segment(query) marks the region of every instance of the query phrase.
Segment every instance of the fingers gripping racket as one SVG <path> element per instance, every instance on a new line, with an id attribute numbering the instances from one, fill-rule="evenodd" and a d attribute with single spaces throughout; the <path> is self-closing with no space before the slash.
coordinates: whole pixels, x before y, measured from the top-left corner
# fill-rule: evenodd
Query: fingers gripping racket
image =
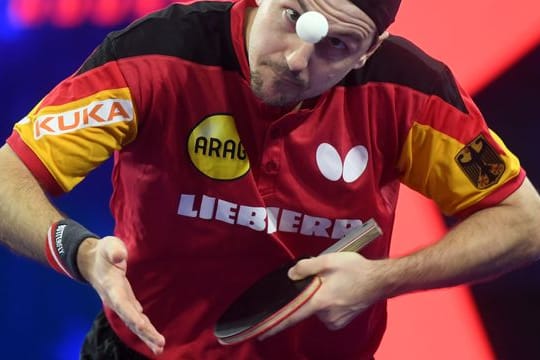
<path id="1" fill-rule="evenodd" d="M 301 306 L 312 297 L 322 284 L 321 279 L 315 275 L 296 281 L 291 280 L 288 276 L 288 271 L 296 262 L 285 265 L 267 274 L 250 287 L 232 303 L 219 319 L 214 328 L 214 333 L 219 342 L 224 345 L 235 344 L 259 336 L 278 324 L 293 313 Z M 361 226 L 355 229 L 338 241 L 323 251 L 320 255 L 330 253 L 348 251 L 357 252 L 383 233 L 374 220 L 370 219 Z"/>

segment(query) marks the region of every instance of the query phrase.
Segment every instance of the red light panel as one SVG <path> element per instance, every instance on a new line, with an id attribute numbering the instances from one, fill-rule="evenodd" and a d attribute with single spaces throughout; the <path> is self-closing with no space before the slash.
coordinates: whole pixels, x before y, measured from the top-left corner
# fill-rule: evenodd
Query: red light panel
<path id="1" fill-rule="evenodd" d="M 53 25 L 62 28 L 69 28 L 79 26 L 84 22 L 84 20 L 91 9 L 91 4 L 86 1 L 58 0 L 54 3 L 54 7 L 50 13 L 50 20 Z"/>
<path id="2" fill-rule="evenodd" d="M 139 17 L 159 9 L 164 7 L 170 1 L 160 0 L 146 0 L 144 1 L 136 1 L 133 8 L 135 17 Z"/>
<path id="3" fill-rule="evenodd" d="M 443 1 L 421 0 L 404 0 L 396 21 L 392 28 L 392 32 L 405 35 L 431 54 L 449 65 L 463 85 L 472 93 L 476 92 L 537 44 L 540 40 L 540 0 L 523 0 L 511 3 L 501 0 L 465 0 Z"/>
<path id="4" fill-rule="evenodd" d="M 49 20 L 49 16 L 50 2 L 43 2 L 39 0 L 10 0 L 7 9 L 8 17 L 13 24 L 23 27 L 31 27 L 41 25 Z"/>
<path id="5" fill-rule="evenodd" d="M 123 22 L 131 15 L 130 11 L 131 11 L 132 1 L 116 0 L 93 0 L 93 10 L 90 14 L 90 19 L 93 24 L 105 27 L 111 27 Z"/>
<path id="6" fill-rule="evenodd" d="M 97 26 L 106 27 L 113 27 L 133 20 L 150 12 L 165 7 L 174 0 L 50 0 L 46 1 L 34 0 L 9 0 L 8 5 L 9 18 L 12 24 L 19 27 L 28 28 L 36 27 L 45 24 L 50 24 L 62 28 L 76 27 L 84 23 L 89 23 Z"/>

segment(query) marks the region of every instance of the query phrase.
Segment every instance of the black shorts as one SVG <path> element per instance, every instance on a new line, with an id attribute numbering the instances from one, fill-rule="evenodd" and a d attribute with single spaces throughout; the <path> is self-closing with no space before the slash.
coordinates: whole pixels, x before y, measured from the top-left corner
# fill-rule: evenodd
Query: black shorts
<path id="1" fill-rule="evenodd" d="M 111 328 L 103 312 L 100 312 L 94 321 L 90 330 L 87 334 L 81 349 L 80 360 L 144 360 L 148 358 L 127 347 L 119 338 Z"/>
<path id="2" fill-rule="evenodd" d="M 127 347 L 114 332 L 110 326 L 103 312 L 100 312 L 94 321 L 92 327 L 86 336 L 80 354 L 80 360 L 148 360 L 150 359 Z"/>

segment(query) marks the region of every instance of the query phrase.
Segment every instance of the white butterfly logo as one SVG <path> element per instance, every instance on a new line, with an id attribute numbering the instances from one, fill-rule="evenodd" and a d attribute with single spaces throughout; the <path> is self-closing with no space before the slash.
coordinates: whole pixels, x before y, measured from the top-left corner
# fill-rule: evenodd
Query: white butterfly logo
<path id="1" fill-rule="evenodd" d="M 364 172 L 368 163 L 368 152 L 366 147 L 361 145 L 356 146 L 349 150 L 345 157 L 346 158 L 342 161 L 338 151 L 331 145 L 327 143 L 323 143 L 318 146 L 316 154 L 316 160 L 319 170 L 325 178 L 331 181 L 338 181 L 341 177 L 347 183 L 355 182 Z"/>

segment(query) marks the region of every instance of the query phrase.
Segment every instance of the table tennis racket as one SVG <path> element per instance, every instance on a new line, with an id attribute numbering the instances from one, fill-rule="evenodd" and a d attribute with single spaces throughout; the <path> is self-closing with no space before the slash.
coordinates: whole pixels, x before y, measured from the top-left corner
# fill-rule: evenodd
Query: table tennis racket
<path id="1" fill-rule="evenodd" d="M 293 313 L 314 295 L 322 284 L 321 279 L 315 275 L 296 281 L 291 280 L 288 276 L 288 271 L 298 260 L 286 264 L 262 277 L 237 298 L 227 309 L 218 320 L 214 329 L 214 334 L 220 344 L 229 345 L 241 342 L 259 336 L 275 326 Z M 329 253 L 347 251 L 357 252 L 380 235 L 382 231 L 374 220 L 370 219 L 361 226 L 354 229 L 341 239 L 323 251 L 320 255 Z"/>

